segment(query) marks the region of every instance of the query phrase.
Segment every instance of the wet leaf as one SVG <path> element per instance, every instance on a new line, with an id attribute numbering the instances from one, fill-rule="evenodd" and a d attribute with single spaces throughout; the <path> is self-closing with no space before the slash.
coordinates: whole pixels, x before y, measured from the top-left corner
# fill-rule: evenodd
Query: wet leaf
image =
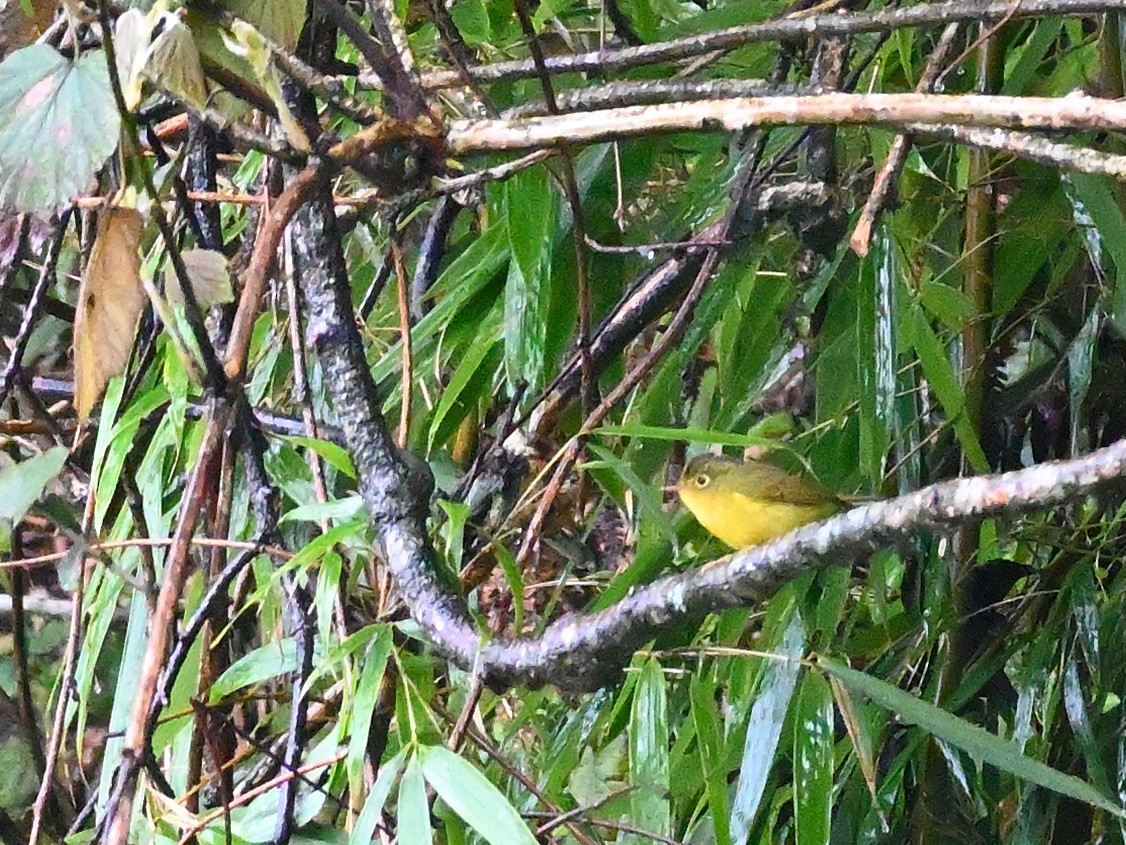
<path id="1" fill-rule="evenodd" d="M 671 833 L 671 812 L 668 797 L 670 778 L 668 708 L 665 678 L 658 662 L 650 658 L 644 665 L 634 694 L 629 729 L 629 756 L 632 814 L 635 822 L 648 831 L 665 836 Z"/>
<path id="2" fill-rule="evenodd" d="M 419 756 L 426 781 L 450 808 L 491 845 L 531 845 L 536 841 L 516 810 L 500 790 L 487 779 L 476 767 L 443 746 L 430 746 L 419 749 Z"/>
<path id="3" fill-rule="evenodd" d="M 829 685 L 821 675 L 811 672 L 806 675 L 799 692 L 797 705 L 793 767 L 796 838 L 798 845 L 825 845 L 829 842 L 834 765 L 833 744 L 833 702 Z"/>
<path id="4" fill-rule="evenodd" d="M 796 685 L 805 637 L 800 617 L 794 612 L 784 633 L 778 655 L 780 659 L 767 662 L 763 671 L 763 679 L 751 711 L 743 752 L 741 768 L 732 808 L 732 834 L 734 842 L 745 843 L 761 805 L 763 795 L 781 736 L 783 725 Z"/>
<path id="5" fill-rule="evenodd" d="M 86 186 L 116 146 L 120 120 L 112 96 L 104 52 L 91 50 L 72 63 L 47 44 L 36 44 L 14 52 L 0 64 L 0 207 L 47 216 L 66 206 Z"/>

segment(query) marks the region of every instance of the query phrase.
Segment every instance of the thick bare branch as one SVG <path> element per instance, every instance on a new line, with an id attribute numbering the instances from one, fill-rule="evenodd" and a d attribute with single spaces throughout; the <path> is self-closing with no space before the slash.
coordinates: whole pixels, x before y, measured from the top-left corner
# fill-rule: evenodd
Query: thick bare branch
<path id="1" fill-rule="evenodd" d="M 565 143 L 586 143 L 630 138 L 660 132 L 706 131 L 728 132 L 769 125 L 852 125 L 865 124 L 901 127 L 917 123 L 951 123 L 971 126 L 1027 129 L 1126 130 L 1126 103 L 1078 94 L 1060 98 L 909 94 L 833 94 L 817 96 L 753 97 L 607 109 L 590 112 L 507 120 L 454 121 L 446 138 L 451 154 L 466 155 L 496 151 L 537 149 Z"/>

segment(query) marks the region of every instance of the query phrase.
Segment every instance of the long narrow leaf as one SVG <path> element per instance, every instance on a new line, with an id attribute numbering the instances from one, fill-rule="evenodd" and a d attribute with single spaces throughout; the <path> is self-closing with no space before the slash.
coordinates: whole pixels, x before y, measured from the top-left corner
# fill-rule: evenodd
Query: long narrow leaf
<path id="1" fill-rule="evenodd" d="M 938 738 L 1009 774 L 1106 811 L 1120 818 L 1126 818 L 1126 811 L 1112 799 L 1079 778 L 1059 771 L 1039 761 L 1023 755 L 1015 744 L 913 696 L 888 683 L 869 676 L 830 658 L 821 658 L 817 663 L 828 673 L 873 702 L 897 714 L 904 722 L 920 726 Z"/>

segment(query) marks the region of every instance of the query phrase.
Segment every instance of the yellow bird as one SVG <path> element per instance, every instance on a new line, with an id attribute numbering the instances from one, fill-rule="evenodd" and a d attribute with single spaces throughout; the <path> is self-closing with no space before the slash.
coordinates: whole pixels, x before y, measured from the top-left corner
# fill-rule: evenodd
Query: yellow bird
<path id="1" fill-rule="evenodd" d="M 703 527 L 733 549 L 757 545 L 781 536 L 801 526 L 836 513 L 844 507 L 843 500 L 813 482 L 798 477 L 777 466 L 758 460 L 741 461 L 704 453 L 689 462 L 675 488 L 684 504 Z"/>

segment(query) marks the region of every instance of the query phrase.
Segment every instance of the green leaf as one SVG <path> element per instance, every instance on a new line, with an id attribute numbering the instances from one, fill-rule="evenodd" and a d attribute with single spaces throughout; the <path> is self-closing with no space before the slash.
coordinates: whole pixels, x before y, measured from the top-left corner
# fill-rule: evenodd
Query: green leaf
<path id="1" fill-rule="evenodd" d="M 305 0 L 222 0 L 217 5 L 226 11 L 250 24 L 281 47 L 285 51 L 292 51 L 297 45 L 301 30 L 305 22 L 306 6 Z"/>
<path id="2" fill-rule="evenodd" d="M 468 45 L 473 45 L 483 44 L 489 41 L 491 31 L 488 11 L 483 0 L 461 0 L 450 9 L 450 13 L 459 32 Z"/>
<path id="3" fill-rule="evenodd" d="M 800 617 L 796 611 L 791 614 L 788 626 L 783 633 L 778 658 L 766 661 L 758 694 L 752 707 L 742 757 L 742 763 L 732 808 L 732 834 L 735 842 L 746 842 L 758 811 L 782 733 L 783 725 L 796 684 L 805 637 Z"/>
<path id="4" fill-rule="evenodd" d="M 365 801 L 349 840 L 349 845 L 370 845 L 375 840 L 375 832 L 380 820 L 388 797 L 403 767 L 406 757 L 407 749 L 404 749 L 380 766 L 379 773 Z"/>
<path id="5" fill-rule="evenodd" d="M 665 677 L 657 660 L 650 659 L 644 664 L 633 698 L 629 729 L 629 762 L 631 790 L 631 807 L 633 820 L 646 831 L 663 836 L 671 836 L 671 810 L 668 798 L 670 779 L 668 710 Z"/>
<path id="6" fill-rule="evenodd" d="M 715 697 L 716 685 L 709 678 L 706 682 L 699 672 L 691 676 L 690 685 L 691 718 L 696 733 L 698 749 L 710 814 L 713 820 L 716 845 L 730 845 L 731 839 L 729 823 L 727 771 L 724 749 L 723 727 Z"/>
<path id="7" fill-rule="evenodd" d="M 360 677 L 352 707 L 351 723 L 349 727 L 349 744 L 346 765 L 351 789 L 358 790 L 368 749 L 367 743 L 375 707 L 388 660 L 393 646 L 391 626 L 383 625 L 363 660 L 359 662 Z"/>
<path id="8" fill-rule="evenodd" d="M 536 841 L 517 811 L 503 794 L 480 771 L 458 755 L 442 746 L 427 746 L 420 749 L 418 754 L 426 780 L 449 807 L 491 845 L 535 845 Z"/>
<path id="9" fill-rule="evenodd" d="M 847 686 L 880 706 L 895 713 L 906 723 L 920 726 L 935 737 L 961 749 L 970 755 L 1016 777 L 1106 811 L 1117 817 L 1126 819 L 1126 811 L 1116 802 L 1079 778 L 1059 771 L 1037 760 L 1023 755 L 1015 744 L 915 697 L 886 682 L 869 676 L 830 658 L 819 658 L 818 665 Z"/>
<path id="10" fill-rule="evenodd" d="M 433 449 L 435 441 L 447 416 L 461 398 L 467 387 L 489 357 L 500 338 L 500 326 L 488 327 L 470 344 L 466 354 L 459 362 L 442 394 L 441 398 L 434 412 L 428 437 L 428 449 Z"/>
<path id="11" fill-rule="evenodd" d="M 444 270 L 432 289 L 435 293 L 444 292 L 436 304 L 411 330 L 413 352 L 417 360 L 432 352 L 447 325 L 461 312 L 470 298 L 479 293 L 501 268 L 508 253 L 505 240 L 506 226 L 502 218 L 479 237 Z M 382 356 L 372 370 L 374 381 L 380 382 L 397 373 L 401 365 L 401 343 L 396 343 Z"/>
<path id="12" fill-rule="evenodd" d="M 101 50 L 87 52 L 73 63 L 46 44 L 35 44 L 10 54 L 0 65 L 0 207 L 47 216 L 63 208 L 88 185 L 117 144 L 120 119 L 112 95 L 105 56 Z"/>
<path id="13" fill-rule="evenodd" d="M 1013 308 L 1020 300 L 1037 274 L 1056 253 L 1060 243 L 1073 228 L 1073 220 L 1056 176 L 1041 176 L 1022 180 L 1021 188 L 999 219 L 999 232 L 994 263 L 995 267 L 992 304 L 994 312 L 1003 313 Z"/>
<path id="14" fill-rule="evenodd" d="M 599 434 L 651 439 L 665 441 L 681 441 L 693 443 L 713 444 L 744 447 L 753 446 L 779 446 L 779 442 L 771 437 L 752 434 L 742 434 L 718 431 L 710 429 L 690 428 L 678 428 L 633 424 L 602 426 L 594 430 L 594 434 Z"/>
<path id="15" fill-rule="evenodd" d="M 1093 258 L 1105 251 L 1112 259 L 1115 269 L 1111 310 L 1111 317 L 1120 334 L 1126 335 L 1126 228 L 1126 220 L 1114 192 L 1114 185 L 1105 177 L 1076 173 L 1065 176 L 1065 185 L 1069 186 L 1076 205 L 1075 215 L 1081 226 L 1086 222 L 1083 233 Z"/>
<path id="16" fill-rule="evenodd" d="M 927 380 L 937 395 L 948 418 L 953 426 L 955 434 L 974 470 L 980 473 L 988 473 L 990 466 L 971 424 L 965 413 L 965 399 L 962 387 L 942 343 L 934 332 L 921 309 L 909 306 L 907 323 L 905 329 L 918 356 Z"/>
<path id="17" fill-rule="evenodd" d="M 65 464 L 69 452 L 65 447 L 57 446 L 10 467 L 0 473 L 0 521 L 5 522 L 12 526 L 22 520 L 28 510 L 42 494 L 47 485 L 58 476 Z"/>
<path id="18" fill-rule="evenodd" d="M 304 436 L 289 436 L 282 438 L 295 446 L 301 446 L 309 449 L 349 478 L 356 479 L 357 475 L 349 453 L 346 449 L 330 441 Z"/>
<path id="19" fill-rule="evenodd" d="M 419 764 L 419 758 L 416 754 L 410 760 L 400 782 L 397 806 L 398 831 L 400 841 L 428 845 L 433 842 L 429 807 L 422 770 Z"/>
<path id="20" fill-rule="evenodd" d="M 834 720 L 832 694 L 828 682 L 819 674 L 812 672 L 806 674 L 799 692 L 794 727 L 793 785 L 797 845 L 827 845 L 830 836 L 834 769 Z"/>
<path id="21" fill-rule="evenodd" d="M 509 179 L 505 186 L 506 215 L 509 241 L 513 256 L 506 285 L 504 329 L 506 371 L 510 386 L 524 380 L 533 392 L 540 386 L 543 376 L 548 314 L 547 307 L 549 296 L 547 283 L 550 278 L 556 211 L 555 195 L 550 185 L 544 168 L 528 168 Z"/>
<path id="22" fill-rule="evenodd" d="M 281 523 L 303 521 L 318 522 L 322 520 L 345 522 L 353 520 L 363 512 L 363 502 L 359 495 L 352 495 L 345 498 L 308 504 L 299 506 L 285 513 L 278 522 Z"/>
<path id="23" fill-rule="evenodd" d="M 675 530 L 669 517 L 663 510 L 661 500 L 654 485 L 639 478 L 629 465 L 611 451 L 591 443 L 590 450 L 622 480 L 635 497 L 641 508 L 648 512 L 658 530 L 672 544 L 676 539 Z"/>
<path id="24" fill-rule="evenodd" d="M 212 686 L 210 692 L 210 701 L 214 703 L 220 701 L 229 694 L 240 689 L 297 669 L 297 646 L 294 638 L 284 638 L 260 647 L 242 657 L 227 669 Z"/>

